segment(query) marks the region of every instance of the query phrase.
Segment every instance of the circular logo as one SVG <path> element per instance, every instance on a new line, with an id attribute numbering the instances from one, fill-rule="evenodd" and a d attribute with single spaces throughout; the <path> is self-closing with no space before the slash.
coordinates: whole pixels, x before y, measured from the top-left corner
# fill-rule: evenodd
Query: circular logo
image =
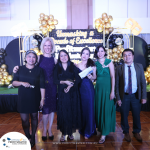
<path id="1" fill-rule="evenodd" d="M 27 137 L 21 133 L 17 132 L 10 132 L 8 133 L 7 133 L 1 137 L 0 142 L 0 150 L 31 150 L 30 142 L 29 141 Z"/>

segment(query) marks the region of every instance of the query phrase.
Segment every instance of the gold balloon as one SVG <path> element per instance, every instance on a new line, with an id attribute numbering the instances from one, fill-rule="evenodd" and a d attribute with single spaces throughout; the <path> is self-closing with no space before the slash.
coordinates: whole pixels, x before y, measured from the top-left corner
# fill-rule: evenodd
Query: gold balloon
<path id="1" fill-rule="evenodd" d="M 122 59 L 119 57 L 118 60 L 118 62 Z"/>
<path id="2" fill-rule="evenodd" d="M 0 86 L 3 86 L 4 85 L 4 81 L 0 81 Z"/>
<path id="3" fill-rule="evenodd" d="M 113 17 L 110 15 L 109 14 L 108 19 L 109 21 L 113 21 Z"/>
<path id="4" fill-rule="evenodd" d="M 95 21 L 95 25 L 100 25 L 101 22 L 100 19 L 96 19 Z"/>
<path id="5" fill-rule="evenodd" d="M 54 19 L 54 16 L 53 15 L 49 15 L 49 19 L 52 20 Z"/>
<path id="6" fill-rule="evenodd" d="M 47 16 L 46 14 L 44 17 L 45 20 L 48 20 L 49 18 L 48 14 Z"/>
<path id="7" fill-rule="evenodd" d="M 150 83 L 150 77 L 147 79 L 148 83 Z"/>
<path id="8" fill-rule="evenodd" d="M 111 60 L 113 58 L 111 54 L 109 57 Z"/>
<path id="9" fill-rule="evenodd" d="M 103 27 L 101 27 L 99 26 L 97 30 L 98 32 L 102 32 L 103 31 Z"/>
<path id="10" fill-rule="evenodd" d="M 42 24 L 42 22 L 43 21 L 39 20 L 39 23 Z"/>
<path id="11" fill-rule="evenodd" d="M 7 78 L 7 76 L 3 76 L 3 79 L 6 80 Z"/>
<path id="12" fill-rule="evenodd" d="M 105 25 L 106 28 L 108 28 L 111 26 L 111 23 L 107 22 Z M 108 30 L 109 30 L 110 29 L 108 29 Z"/>
<path id="13" fill-rule="evenodd" d="M 55 26 L 56 25 L 58 24 L 58 20 L 54 19 L 53 21 Z"/>
<path id="14" fill-rule="evenodd" d="M 120 50 L 121 54 L 124 50 L 124 48 L 121 48 Z"/>
<path id="15" fill-rule="evenodd" d="M 2 72 L 0 72 L 0 75 L 2 75 Z"/>
<path id="16" fill-rule="evenodd" d="M 53 20 L 48 20 L 48 24 L 51 25 L 55 24 L 54 23 Z"/>
<path id="17" fill-rule="evenodd" d="M 6 72 L 6 69 L 3 69 L 4 72 Z"/>
<path id="18" fill-rule="evenodd" d="M 112 54 L 112 49 L 107 50 L 109 51 L 109 54 Z"/>
<path id="19" fill-rule="evenodd" d="M 149 78 L 150 76 L 149 72 L 146 77 Z"/>
<path id="20" fill-rule="evenodd" d="M 118 55 L 120 52 L 120 50 L 118 48 L 117 51 Z"/>
<path id="21" fill-rule="evenodd" d="M 40 18 L 44 18 L 45 14 L 43 13 L 41 13 L 40 16 Z"/>
<path id="22" fill-rule="evenodd" d="M 114 62 L 118 62 L 118 59 L 114 59 Z"/>
<path id="23" fill-rule="evenodd" d="M 33 50 L 37 53 L 39 52 L 38 46 L 37 48 L 36 46 Z"/>
<path id="24" fill-rule="evenodd" d="M 48 24 L 47 23 L 44 19 L 41 24 L 44 25 Z"/>
<path id="25" fill-rule="evenodd" d="M 3 76 L 8 76 L 9 75 L 8 72 L 3 72 Z"/>
<path id="26" fill-rule="evenodd" d="M 150 74 L 150 67 L 147 67 L 146 72 L 147 70 Z"/>
<path id="27" fill-rule="evenodd" d="M 103 26 L 105 23 L 105 21 L 101 18 L 99 18 L 100 21 Z"/>
<path id="28" fill-rule="evenodd" d="M 118 55 L 121 59 L 122 57 L 122 53 L 119 53 Z"/>
<path id="29" fill-rule="evenodd" d="M 117 52 L 117 48 L 115 48 L 117 47 L 113 48 L 113 52 L 116 53 Z"/>
<path id="30" fill-rule="evenodd" d="M 47 34 L 48 29 L 45 27 L 43 27 L 42 32 L 42 34 L 45 34 L 43 35 Z"/>
<path id="31" fill-rule="evenodd" d="M 53 30 L 50 28 L 47 30 L 50 32 Z"/>
<path id="32" fill-rule="evenodd" d="M 109 34 L 109 30 L 107 29 L 105 29 L 105 34 Z"/>
<path id="33" fill-rule="evenodd" d="M 114 59 L 110 59 L 112 60 L 113 63 L 114 61 Z"/>
<path id="34" fill-rule="evenodd" d="M 119 49 L 123 48 L 123 45 L 120 45 L 116 47 Z"/>
<path id="35" fill-rule="evenodd" d="M 12 75 L 8 75 L 7 78 L 8 81 L 12 81 L 13 78 Z"/>
<path id="36" fill-rule="evenodd" d="M 95 25 L 95 28 L 98 29 L 98 27 L 101 25 Z"/>
<path id="37" fill-rule="evenodd" d="M 105 23 L 108 22 L 108 18 L 106 17 L 104 18 L 103 19 Z"/>
<path id="38" fill-rule="evenodd" d="M 3 77 L 3 75 L 0 75 L 0 79 L 4 78 Z"/>
<path id="39" fill-rule="evenodd" d="M 7 67 L 7 65 L 6 64 L 2 64 L 1 67 L 2 69 L 6 69 Z"/>
<path id="40" fill-rule="evenodd" d="M 5 85 L 9 85 L 10 83 L 11 82 L 7 80 L 6 82 L 5 80 Z"/>
<path id="41" fill-rule="evenodd" d="M 102 18 L 106 18 L 107 17 L 107 13 L 103 13 L 102 16 Z"/>
<path id="42" fill-rule="evenodd" d="M 113 56 L 114 59 L 117 59 L 118 58 L 118 54 L 116 53 L 114 53 Z"/>
<path id="43" fill-rule="evenodd" d="M 48 25 L 46 25 L 46 28 L 49 29 L 51 27 Z"/>
<path id="44" fill-rule="evenodd" d="M 147 78 L 148 72 L 149 71 L 144 71 L 145 78 L 146 76 Z"/>
<path id="45" fill-rule="evenodd" d="M 113 27 L 110 27 L 109 30 L 109 32 L 112 32 L 114 30 Z"/>

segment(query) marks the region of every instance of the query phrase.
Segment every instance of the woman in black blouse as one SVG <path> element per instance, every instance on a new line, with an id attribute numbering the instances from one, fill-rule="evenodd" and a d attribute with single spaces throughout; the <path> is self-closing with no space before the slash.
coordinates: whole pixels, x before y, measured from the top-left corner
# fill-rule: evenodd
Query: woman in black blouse
<path id="1" fill-rule="evenodd" d="M 61 142 L 65 141 L 65 135 L 68 135 L 68 138 L 71 140 L 75 139 L 74 138 L 72 134 L 74 132 L 81 127 L 81 115 L 80 100 L 78 90 L 78 84 L 81 80 L 79 76 L 78 75 L 78 69 L 70 60 L 70 58 L 66 50 L 61 50 L 59 53 L 57 66 L 55 66 L 54 73 L 54 83 L 58 85 L 58 93 L 57 112 L 57 128 L 58 130 L 59 128 L 62 133 L 62 135 L 60 139 Z"/>
<path id="2" fill-rule="evenodd" d="M 17 109 L 20 114 L 22 120 L 22 124 L 24 132 L 28 139 L 31 139 L 30 143 L 32 148 L 35 144 L 35 134 L 37 129 L 38 123 L 38 113 L 39 107 L 41 104 L 41 108 L 44 104 L 45 94 L 45 88 L 44 75 L 43 70 L 39 67 L 34 65 L 37 63 L 37 56 L 35 52 L 31 50 L 30 50 L 26 52 L 25 60 L 26 64 L 24 66 L 20 66 L 18 71 L 14 76 L 12 85 L 15 86 L 19 87 L 18 92 L 18 96 Z M 32 137 L 30 134 L 30 130 L 29 132 L 30 127 L 29 118 L 29 113 L 31 117 Z"/>

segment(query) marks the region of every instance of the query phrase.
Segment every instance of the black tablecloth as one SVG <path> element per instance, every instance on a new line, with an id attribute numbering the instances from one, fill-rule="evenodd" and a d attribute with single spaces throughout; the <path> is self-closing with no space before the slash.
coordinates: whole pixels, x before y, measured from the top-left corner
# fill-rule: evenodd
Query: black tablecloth
<path id="1" fill-rule="evenodd" d="M 0 95 L 0 111 L 1 115 L 2 113 L 13 112 L 17 112 L 17 104 L 18 94 L 3 94 L 5 95 Z"/>

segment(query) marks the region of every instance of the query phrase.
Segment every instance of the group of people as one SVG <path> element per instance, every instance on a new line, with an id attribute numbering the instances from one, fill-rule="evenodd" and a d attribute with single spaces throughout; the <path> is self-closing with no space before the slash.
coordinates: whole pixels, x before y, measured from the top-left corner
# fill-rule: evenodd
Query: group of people
<path id="1" fill-rule="evenodd" d="M 13 85 L 19 87 L 18 96 L 18 111 L 20 114 L 22 121 L 22 126 L 26 136 L 30 139 L 31 147 L 35 146 L 35 135 L 38 124 L 38 119 L 37 114 L 40 105 L 42 109 L 43 118 L 42 116 L 43 127 L 42 140 L 46 141 L 48 137 L 52 141 L 54 138 L 52 131 L 52 126 L 55 112 L 57 112 L 57 128 L 63 133 L 60 139 L 61 143 L 65 141 L 65 136 L 68 135 L 68 139 L 73 140 L 74 138 L 73 134 L 78 129 L 80 134 L 84 136 L 86 140 L 96 133 L 96 129 L 102 134 L 98 143 L 104 143 L 107 135 L 111 132 L 115 132 L 116 116 L 115 103 L 114 99 L 116 95 L 117 104 L 120 106 L 121 112 L 121 126 L 125 135 L 125 139 L 130 143 L 131 139 L 129 134 L 128 115 L 130 108 L 131 108 L 133 115 L 133 133 L 138 141 L 143 141 L 139 133 L 141 129 L 140 120 L 140 109 L 141 103 L 146 103 L 146 83 L 143 68 L 141 64 L 133 63 L 134 53 L 131 49 L 125 49 L 122 55 L 125 63 L 115 69 L 112 61 L 106 58 L 106 52 L 104 46 L 98 46 L 95 50 L 94 57 L 98 60 L 94 63 L 90 58 L 90 49 L 87 47 L 83 48 L 81 52 L 81 61 L 78 65 L 71 62 L 68 52 L 64 49 L 59 51 L 58 60 L 51 56 L 55 49 L 54 41 L 49 37 L 42 39 L 41 48 L 43 55 L 37 56 L 35 52 L 31 50 L 26 52 L 25 60 L 26 64 L 23 66 L 16 66 L 13 71 L 14 73 Z M 80 78 L 79 73 L 89 67 L 92 67 L 93 72 L 82 79 Z M 30 134 L 29 113 L 31 117 L 32 136 Z M 96 80 L 96 84 L 95 89 L 92 81 Z M 47 127 L 48 121 L 49 123 L 48 130 Z"/>

